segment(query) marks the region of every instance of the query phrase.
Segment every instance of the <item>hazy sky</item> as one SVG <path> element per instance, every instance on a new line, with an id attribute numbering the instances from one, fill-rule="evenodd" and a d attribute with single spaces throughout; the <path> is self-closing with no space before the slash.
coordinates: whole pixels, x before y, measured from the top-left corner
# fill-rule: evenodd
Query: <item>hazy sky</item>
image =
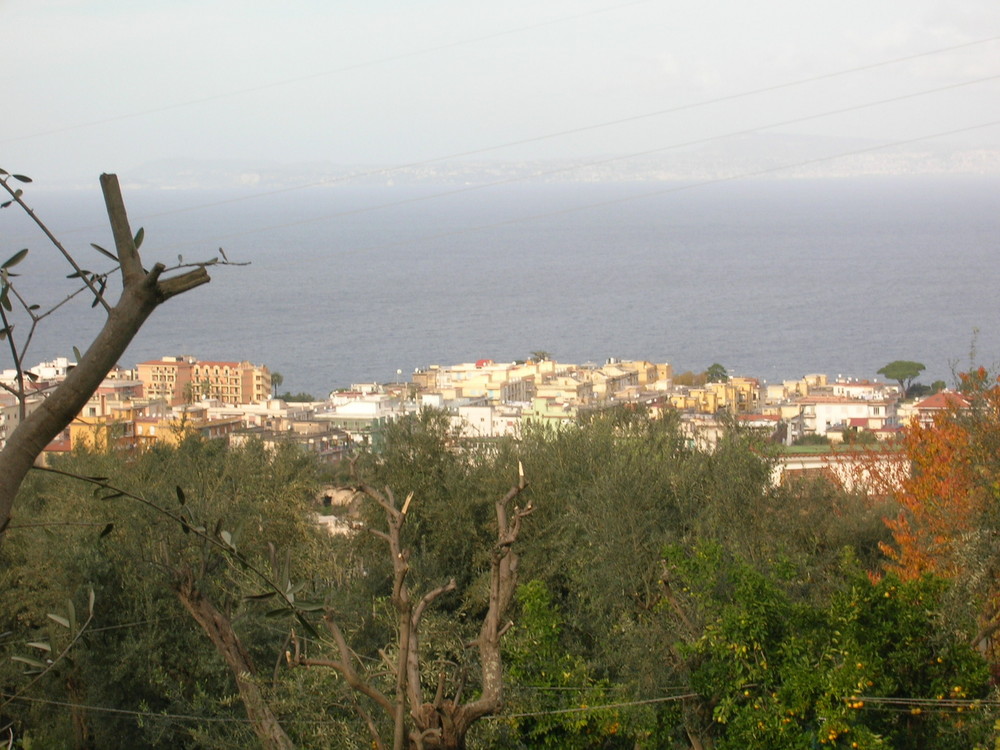
<path id="1" fill-rule="evenodd" d="M 675 2 L 668 0 L 508 0 L 503 3 L 473 3 L 466 0 L 294 0 L 266 3 L 244 0 L 0 0 L 4 63 L 0 72 L 4 116 L 0 125 L 0 166 L 47 182 L 93 177 L 104 171 L 127 172 L 146 162 L 176 157 L 288 163 L 308 161 L 396 164 L 485 149 L 565 131 L 578 132 L 482 153 L 483 158 L 576 157 L 637 152 L 755 128 L 766 132 L 846 135 L 888 141 L 971 128 L 954 141 L 1000 149 L 1000 101 L 999 81 L 969 82 L 1000 74 L 1000 39 L 1000 8 L 997 0 L 841 0 L 835 3 L 792 0 Z M 639 116 L 972 42 L 983 43 L 796 86 L 650 117 Z M 963 83 L 954 89 L 764 130 L 775 124 Z M 629 122 L 590 130 L 592 125 L 631 118 Z"/>

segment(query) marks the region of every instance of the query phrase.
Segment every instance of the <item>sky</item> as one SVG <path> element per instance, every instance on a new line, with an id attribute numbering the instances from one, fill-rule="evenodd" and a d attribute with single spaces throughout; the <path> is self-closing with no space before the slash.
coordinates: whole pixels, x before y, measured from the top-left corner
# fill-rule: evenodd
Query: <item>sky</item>
<path id="1" fill-rule="evenodd" d="M 834 4 L 795 0 L 676 2 L 672 0 L 512 0 L 491 4 L 452 0 L 288 0 L 278 3 L 219 0 L 0 0 L 0 19 L 5 61 L 0 73 L 4 117 L 0 121 L 0 168 L 31 175 L 40 184 L 89 179 L 109 170 L 123 175 L 163 159 L 229 160 L 288 165 L 311 162 L 395 165 L 468 153 L 479 159 L 578 159 L 661 150 L 749 131 L 858 138 L 874 143 L 888 143 L 959 131 L 945 139 L 964 148 L 1000 149 L 1000 12 L 997 0 L 842 0 Z"/>

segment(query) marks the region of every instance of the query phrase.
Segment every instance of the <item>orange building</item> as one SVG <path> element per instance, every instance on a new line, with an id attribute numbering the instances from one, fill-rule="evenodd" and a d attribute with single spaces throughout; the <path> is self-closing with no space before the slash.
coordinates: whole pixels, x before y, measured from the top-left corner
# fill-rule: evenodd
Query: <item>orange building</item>
<path id="1" fill-rule="evenodd" d="M 204 398 L 215 399 L 225 404 L 265 403 L 271 397 L 271 375 L 267 367 L 254 365 L 248 361 L 201 361 L 189 356 L 173 356 L 138 364 L 138 375 L 143 384 L 145 395 L 149 398 L 165 398 L 171 406 L 194 402 Z"/>
<path id="2" fill-rule="evenodd" d="M 164 398 L 170 406 L 180 405 L 190 400 L 192 394 L 190 386 L 195 358 L 186 356 L 182 357 L 168 356 L 161 359 L 137 364 L 138 378 L 142 382 L 144 395 L 149 398 Z"/>

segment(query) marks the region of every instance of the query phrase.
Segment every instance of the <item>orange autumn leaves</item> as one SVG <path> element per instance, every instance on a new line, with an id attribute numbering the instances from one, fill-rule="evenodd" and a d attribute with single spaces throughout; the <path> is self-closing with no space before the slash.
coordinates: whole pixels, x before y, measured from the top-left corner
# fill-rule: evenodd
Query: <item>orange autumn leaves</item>
<path id="1" fill-rule="evenodd" d="M 999 477 L 994 471 L 997 449 L 1000 445 L 1000 386 L 981 369 L 961 376 L 961 392 L 946 400 L 946 407 L 931 418 L 915 422 L 903 430 L 903 449 L 911 462 L 911 470 L 895 495 L 901 507 L 899 514 L 886 520 L 895 544 L 882 546 L 890 561 L 887 567 L 904 579 L 912 579 L 930 573 L 951 577 L 959 572 L 957 541 L 978 527 L 991 499 L 997 495 Z"/>

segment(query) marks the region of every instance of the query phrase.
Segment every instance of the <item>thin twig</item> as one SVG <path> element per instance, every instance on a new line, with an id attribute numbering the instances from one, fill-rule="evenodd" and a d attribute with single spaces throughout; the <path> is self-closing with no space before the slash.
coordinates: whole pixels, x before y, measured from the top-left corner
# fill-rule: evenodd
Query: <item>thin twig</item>
<path id="1" fill-rule="evenodd" d="M 203 528 L 195 526 L 185 518 L 141 496 L 113 485 L 102 479 L 81 475 L 50 467 L 35 465 L 34 470 L 63 476 L 88 483 L 111 492 L 110 498 L 124 497 L 138 502 L 173 521 L 189 532 L 223 553 L 225 557 L 231 558 L 261 581 L 267 588 L 276 593 L 295 618 L 314 635 L 318 636 L 316 630 L 306 619 L 283 588 L 247 558 L 237 551 L 233 546 L 209 533 Z"/>
<path id="2" fill-rule="evenodd" d="M 17 390 L 12 392 L 17 396 L 19 409 L 19 421 L 25 420 L 26 403 L 25 405 L 26 397 L 24 387 L 24 376 L 21 363 L 14 340 L 13 327 L 9 322 L 7 317 L 5 308 L 0 304 L 0 322 L 6 332 L 6 338 L 11 352 L 17 380 Z"/>
<path id="3" fill-rule="evenodd" d="M 74 270 L 104 307 L 106 312 L 110 313 L 111 308 L 93 284 L 87 277 L 82 268 L 78 265 L 73 257 L 34 212 L 22 199 L 20 194 L 9 186 L 7 179 L 0 178 L 0 185 L 10 194 L 12 198 L 28 215 L 70 264 Z"/>

